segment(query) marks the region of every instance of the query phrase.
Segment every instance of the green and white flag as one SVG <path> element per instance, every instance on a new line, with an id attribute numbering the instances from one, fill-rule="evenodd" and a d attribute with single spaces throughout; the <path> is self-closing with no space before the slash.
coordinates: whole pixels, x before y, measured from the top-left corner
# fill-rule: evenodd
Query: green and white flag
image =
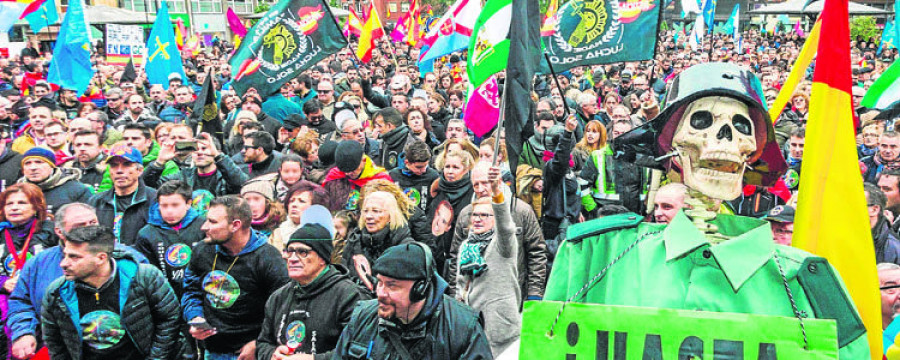
<path id="1" fill-rule="evenodd" d="M 859 105 L 872 109 L 884 110 L 889 108 L 900 100 L 900 77 L 900 62 L 894 62 L 872 85 Z"/>
<path id="2" fill-rule="evenodd" d="M 509 37 L 512 8 L 512 0 L 488 0 L 476 21 L 473 30 L 474 36 L 470 37 L 469 54 L 467 69 L 470 84 L 472 88 L 477 88 L 493 75 L 507 68 L 510 43 Z"/>

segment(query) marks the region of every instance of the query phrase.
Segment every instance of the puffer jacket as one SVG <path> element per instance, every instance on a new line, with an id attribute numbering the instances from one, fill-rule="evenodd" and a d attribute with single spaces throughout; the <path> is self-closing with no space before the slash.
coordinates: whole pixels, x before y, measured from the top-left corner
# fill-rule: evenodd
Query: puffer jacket
<path id="1" fill-rule="evenodd" d="M 216 168 L 215 181 L 212 189 L 203 189 L 209 191 L 215 196 L 221 196 L 240 193 L 241 186 L 249 179 L 249 175 L 241 170 L 230 157 L 221 152 L 215 159 Z M 142 174 L 142 178 L 147 185 L 151 187 L 157 188 L 162 184 L 172 180 L 180 180 L 184 182 L 193 190 L 198 190 L 197 185 L 199 177 L 197 168 L 192 167 L 167 175 L 162 175 L 166 168 L 160 167 L 155 161 L 147 166 Z"/>
<path id="2" fill-rule="evenodd" d="M 456 360 L 479 359 L 493 359 L 492 353 L 483 329 L 478 313 L 469 307 L 443 294 L 448 286 L 443 279 L 435 275 L 432 280 L 431 290 L 419 315 L 409 324 L 401 324 L 389 319 L 380 319 L 377 313 L 378 300 L 361 301 L 355 310 L 336 347 L 333 359 L 375 359 L 388 360 L 401 359 L 400 354 L 390 341 L 388 336 L 397 336 L 404 347 L 419 360 L 436 359 L 452 359 Z"/>
<path id="3" fill-rule="evenodd" d="M 191 207 L 177 227 L 173 227 L 165 223 L 160 212 L 158 203 L 154 203 L 150 208 L 148 224 L 143 227 L 138 233 L 134 248 L 148 259 L 152 259 L 150 263 L 163 271 L 166 277 L 179 299 L 183 293 L 183 280 L 184 270 L 191 259 L 191 249 L 206 236 L 201 228 L 206 219 Z"/>
<path id="4" fill-rule="evenodd" d="M 349 279 L 347 269 L 340 265 L 327 265 L 323 273 L 311 283 L 304 287 L 294 280 L 282 287 L 270 296 L 266 305 L 266 312 L 261 331 L 257 340 L 257 359 L 270 359 L 278 346 L 287 344 L 289 334 L 294 340 L 299 336 L 303 337 L 300 347 L 296 349 L 296 354 L 312 354 L 316 360 L 331 359 L 333 350 L 338 341 L 342 331 L 347 324 L 358 301 L 366 299 L 362 294 L 361 289 Z M 301 326 L 303 330 L 297 333 L 297 325 Z"/>
<path id="5" fill-rule="evenodd" d="M 121 257 L 114 257 L 118 279 L 120 283 L 119 298 L 121 322 L 130 340 L 146 359 L 158 360 L 179 358 L 182 339 L 177 325 L 180 313 L 177 298 L 159 270 L 149 265 L 141 265 L 134 258 L 127 254 L 121 254 Z M 52 359 L 81 359 L 82 344 L 79 308 L 74 281 L 59 278 L 48 287 L 42 306 L 42 322 L 43 338 Z"/>
<path id="6" fill-rule="evenodd" d="M 58 209 L 63 205 L 75 202 L 87 202 L 93 194 L 88 186 L 79 181 L 81 174 L 80 170 L 71 168 L 56 168 L 48 178 L 39 183 L 31 183 L 40 187 L 43 192 L 48 209 L 51 213 Z M 24 177 L 19 181 L 24 183 L 29 181 Z"/>

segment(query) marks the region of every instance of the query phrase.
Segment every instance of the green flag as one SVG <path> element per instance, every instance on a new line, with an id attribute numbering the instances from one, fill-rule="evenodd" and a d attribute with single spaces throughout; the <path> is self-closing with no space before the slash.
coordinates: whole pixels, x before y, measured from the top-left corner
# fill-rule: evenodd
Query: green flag
<path id="1" fill-rule="evenodd" d="M 244 94 L 248 88 L 254 88 L 264 97 L 277 92 L 282 85 L 304 70 L 314 65 L 322 59 L 347 46 L 347 41 L 343 36 L 327 4 L 320 0 L 281 0 L 270 9 L 248 33 L 230 62 L 234 80 L 232 86 L 240 94 Z"/>
<path id="2" fill-rule="evenodd" d="M 470 37 L 469 54 L 467 66 L 469 81 L 472 88 L 477 88 L 485 82 L 491 75 L 506 69 L 510 44 L 509 38 L 512 9 L 512 0 L 488 0 L 476 21 L 473 30 L 474 36 Z"/>

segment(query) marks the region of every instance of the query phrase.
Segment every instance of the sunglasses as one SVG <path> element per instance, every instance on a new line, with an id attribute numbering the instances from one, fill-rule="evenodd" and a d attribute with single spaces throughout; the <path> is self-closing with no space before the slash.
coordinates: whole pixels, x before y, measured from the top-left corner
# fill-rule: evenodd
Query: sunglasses
<path id="1" fill-rule="evenodd" d="M 258 146 L 244 145 L 243 148 L 245 150 L 247 150 L 259 148 Z"/>

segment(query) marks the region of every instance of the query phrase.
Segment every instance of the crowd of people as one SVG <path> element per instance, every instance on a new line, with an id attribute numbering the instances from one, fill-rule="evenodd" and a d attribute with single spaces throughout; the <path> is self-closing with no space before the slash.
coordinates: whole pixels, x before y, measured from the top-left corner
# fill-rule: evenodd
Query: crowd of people
<path id="1" fill-rule="evenodd" d="M 141 68 L 133 75 L 95 55 L 96 77 L 83 95 L 42 81 L 52 55 L 31 44 L 21 54 L 0 59 L 0 229 L 7 245 L 0 250 L 0 304 L 8 359 L 28 359 L 42 353 L 57 359 L 389 359 L 490 359 L 510 349 L 519 337 L 522 302 L 541 300 L 557 252 L 569 225 L 632 211 L 648 222 L 668 223 L 685 205 L 686 186 L 615 157 L 611 146 L 620 136 L 659 115 L 668 83 L 685 69 L 703 62 L 730 62 L 749 68 L 760 77 L 770 106 L 780 90 L 805 39 L 797 34 L 748 31 L 739 44 L 726 34 L 710 37 L 703 52 L 691 52 L 685 35 L 661 31 L 655 60 L 581 67 L 535 78 L 535 113 L 516 168 L 510 168 L 503 132 L 479 138 L 468 131 L 463 116 L 467 87 L 464 52 L 437 60 L 432 73 L 418 70 L 418 48 L 383 40 L 365 65 L 346 48 L 293 78 L 274 94 L 234 93 L 228 58 L 232 49 L 225 41 L 184 56 L 185 78 L 173 73 L 168 84 L 150 84 Z M 891 119 L 858 107 L 860 160 L 882 286 L 900 284 L 900 134 Z M 790 246 L 812 83 L 802 83 L 774 127 L 790 169 L 774 188 L 746 185 L 738 198 L 725 204 L 720 211 L 768 220 L 776 242 Z M 878 52 L 871 40 L 853 40 L 853 106 L 898 54 L 893 48 Z M 208 75 L 215 87 L 223 134 L 198 133 L 194 101 Z M 884 327 L 888 327 L 900 305 L 900 290 L 882 291 Z"/>

